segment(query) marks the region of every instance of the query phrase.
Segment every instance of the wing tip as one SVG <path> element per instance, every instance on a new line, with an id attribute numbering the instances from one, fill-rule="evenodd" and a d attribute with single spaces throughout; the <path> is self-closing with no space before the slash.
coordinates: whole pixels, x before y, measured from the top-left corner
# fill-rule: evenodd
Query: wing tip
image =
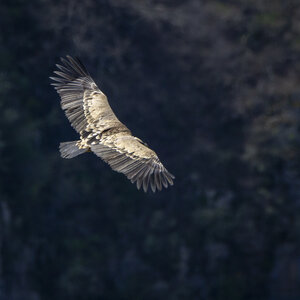
<path id="1" fill-rule="evenodd" d="M 90 77 L 90 76 L 86 68 L 83 64 L 78 57 L 73 58 L 72 56 L 68 55 L 67 54 L 65 59 L 65 57 L 60 57 L 61 63 L 62 64 L 55 64 L 55 65 L 58 70 L 54 70 L 54 74 L 58 75 L 56 76 L 58 77 L 50 77 L 51 80 L 57 81 L 61 80 L 62 82 L 61 83 L 65 84 L 78 78 L 83 77 Z"/>
<path id="2" fill-rule="evenodd" d="M 147 172 L 146 170 L 143 174 L 139 174 L 139 176 L 133 179 L 129 178 L 132 184 L 136 183 L 137 189 L 140 190 L 143 186 L 143 190 L 146 194 L 148 190 L 151 190 L 154 194 L 156 191 L 162 191 L 163 188 L 167 189 L 169 186 L 173 186 L 174 184 L 173 179 L 175 179 L 175 176 L 170 173 L 165 169 L 163 171 L 156 169 L 152 172 Z"/>

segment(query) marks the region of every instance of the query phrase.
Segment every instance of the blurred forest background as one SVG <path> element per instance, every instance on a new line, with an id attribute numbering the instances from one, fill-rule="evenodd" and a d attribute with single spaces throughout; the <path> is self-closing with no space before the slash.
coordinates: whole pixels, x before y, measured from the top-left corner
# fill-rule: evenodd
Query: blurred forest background
<path id="1" fill-rule="evenodd" d="M 300 299 L 300 46 L 300 2 L 296 0 L 227 0 L 142 0 L 80 0 L 1 0 L 0 9 L 0 286 L 0 300 L 111 299 L 295 300 Z M 116 114 L 135 134 L 154 148 L 165 165 L 176 177 L 175 186 L 156 194 L 140 192 L 122 175 L 114 172 L 95 155 L 86 154 L 72 160 L 61 160 L 58 149 L 59 142 L 78 138 L 60 108 L 58 96 L 48 80 L 60 58 L 67 54 L 80 57 L 96 81 L 108 97 Z"/>

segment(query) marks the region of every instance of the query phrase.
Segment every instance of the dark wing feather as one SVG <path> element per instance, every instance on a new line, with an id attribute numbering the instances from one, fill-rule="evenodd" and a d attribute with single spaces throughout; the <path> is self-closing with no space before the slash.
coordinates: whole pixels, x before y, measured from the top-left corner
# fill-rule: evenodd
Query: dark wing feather
<path id="1" fill-rule="evenodd" d="M 161 190 L 163 185 L 166 189 L 169 185 L 173 185 L 174 176 L 170 173 L 166 169 L 159 160 L 155 152 L 143 144 L 136 138 L 132 136 L 119 136 L 115 135 L 103 140 L 99 144 L 91 146 L 91 150 L 98 156 L 111 166 L 112 169 L 125 175 L 132 183 L 136 183 L 139 190 L 142 186 L 145 193 L 148 189 L 149 185 L 154 193 L 156 189 Z"/>
<path id="2" fill-rule="evenodd" d="M 74 129 L 80 134 L 84 129 L 86 131 L 99 133 L 102 131 L 113 127 L 124 126 L 117 118 L 113 112 L 109 104 L 105 95 L 100 90 L 95 83 L 82 63 L 77 59 L 67 56 L 67 59 L 61 58 L 62 65 L 56 65 L 59 70 L 54 72 L 57 76 L 50 78 L 56 82 L 51 84 L 54 86 L 61 98 L 61 106 Z"/>

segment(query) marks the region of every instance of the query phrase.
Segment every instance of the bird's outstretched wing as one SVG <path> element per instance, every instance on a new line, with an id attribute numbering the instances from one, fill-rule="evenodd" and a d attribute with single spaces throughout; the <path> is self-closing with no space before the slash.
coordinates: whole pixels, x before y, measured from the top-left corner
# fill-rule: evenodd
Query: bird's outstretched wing
<path id="1" fill-rule="evenodd" d="M 98 156 L 108 163 L 112 169 L 125 175 L 132 183 L 136 183 L 139 190 L 143 185 L 143 190 L 146 192 L 150 184 L 152 191 L 161 190 L 163 185 L 166 189 L 169 185 L 173 185 L 173 180 L 175 177 L 170 173 L 167 170 L 162 164 L 158 158 L 155 152 L 140 142 L 138 138 L 129 135 L 127 136 L 119 136 L 115 135 L 108 138 L 95 145 L 91 145 L 91 150 Z"/>
<path id="2" fill-rule="evenodd" d="M 59 70 L 54 72 L 57 76 L 50 78 L 56 82 L 51 84 L 53 85 L 59 94 L 61 99 L 61 106 L 70 122 L 72 126 L 78 133 L 82 133 L 83 131 L 96 133 L 113 127 L 124 126 L 116 117 L 111 108 L 104 93 L 102 93 L 95 83 L 82 63 L 78 59 L 67 56 L 67 59 L 61 58 L 62 65 L 56 65 Z"/>

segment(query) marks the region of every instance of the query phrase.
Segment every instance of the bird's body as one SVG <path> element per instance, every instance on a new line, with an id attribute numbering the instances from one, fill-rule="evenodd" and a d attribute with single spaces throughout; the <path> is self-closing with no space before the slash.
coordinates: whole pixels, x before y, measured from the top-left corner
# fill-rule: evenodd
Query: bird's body
<path id="1" fill-rule="evenodd" d="M 63 65 L 56 65 L 60 71 L 53 72 L 59 77 L 50 77 L 55 81 L 54 86 L 61 98 L 61 106 L 74 129 L 80 134 L 80 140 L 60 144 L 60 150 L 62 158 L 71 158 L 88 151 L 92 151 L 110 165 L 112 169 L 125 175 L 132 183 L 136 182 L 138 189 L 143 186 L 145 193 L 150 185 L 153 192 L 157 189 L 161 190 L 162 186 L 166 187 L 173 184 L 174 176 L 167 171 L 159 160 L 157 154 L 138 138 L 133 136 L 128 128 L 118 120 L 111 108 L 105 95 L 97 86 L 81 62 L 67 55 L 67 59 L 61 58 Z"/>

